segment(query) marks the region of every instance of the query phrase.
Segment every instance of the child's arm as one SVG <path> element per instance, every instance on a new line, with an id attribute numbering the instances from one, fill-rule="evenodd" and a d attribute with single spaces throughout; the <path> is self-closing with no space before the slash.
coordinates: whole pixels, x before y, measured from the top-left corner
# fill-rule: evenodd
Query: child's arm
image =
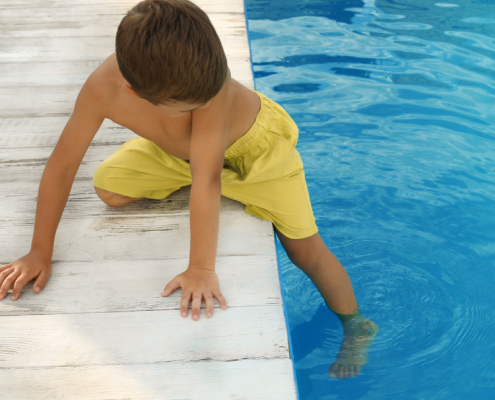
<path id="1" fill-rule="evenodd" d="M 181 315 L 187 316 L 190 300 L 192 295 L 192 309 L 193 319 L 199 319 L 199 314 L 202 298 L 205 297 L 206 307 L 205 316 L 211 316 L 213 312 L 213 296 L 217 298 L 223 309 L 227 305 L 220 291 L 218 278 L 215 272 L 215 263 L 218 235 L 221 183 L 221 177 L 227 140 L 228 122 L 233 93 L 230 75 L 226 83 L 207 108 L 195 110 L 193 115 L 191 144 L 190 149 L 190 162 L 192 178 L 192 183 L 190 199 L 190 227 L 191 233 L 190 256 L 188 269 L 183 273 L 175 277 L 165 288 L 163 295 L 167 296 L 177 288 L 182 286 Z"/>
<path id="2" fill-rule="evenodd" d="M 16 299 L 24 285 L 32 279 L 37 278 L 32 288 L 38 293 L 44 286 L 51 272 L 51 261 L 53 250 L 55 234 L 72 186 L 74 178 L 82 160 L 93 138 L 104 120 L 104 97 L 101 92 L 101 83 L 93 74 L 88 79 L 81 89 L 76 101 L 74 110 L 63 131 L 46 165 L 40 181 L 31 249 L 28 254 L 11 263 L 0 266 L 0 300 L 3 299 L 9 289 L 13 285 L 12 299 Z"/>

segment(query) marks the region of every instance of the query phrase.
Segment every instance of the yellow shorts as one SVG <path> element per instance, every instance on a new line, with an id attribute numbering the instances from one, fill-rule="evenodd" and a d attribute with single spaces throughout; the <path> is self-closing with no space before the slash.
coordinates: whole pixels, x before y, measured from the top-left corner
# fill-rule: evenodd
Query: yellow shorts
<path id="1" fill-rule="evenodd" d="M 264 220 L 271 221 L 279 231 L 289 238 L 298 239 L 309 237 L 318 232 L 309 197 L 301 157 L 295 148 L 298 138 L 298 126 L 280 105 L 255 90 L 261 100 L 261 108 L 254 123 L 248 132 L 231 145 L 225 152 L 225 164 L 221 175 L 222 195 L 245 204 L 245 211 L 249 214 Z M 147 139 L 136 137 L 123 144 L 117 151 L 98 166 L 93 178 L 93 186 L 112 192 L 135 198 L 142 197 L 153 199 L 164 199 L 173 192 L 192 183 L 189 161 L 177 158 L 169 154 Z"/>

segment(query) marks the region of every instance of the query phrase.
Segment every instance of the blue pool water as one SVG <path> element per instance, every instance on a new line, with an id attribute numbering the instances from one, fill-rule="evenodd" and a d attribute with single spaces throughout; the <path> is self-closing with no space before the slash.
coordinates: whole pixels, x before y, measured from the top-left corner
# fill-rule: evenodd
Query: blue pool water
<path id="1" fill-rule="evenodd" d="M 297 147 L 303 160 L 311 201 L 322 238 L 348 271 L 362 313 L 381 327 L 368 355 L 370 360 L 358 377 L 342 380 L 329 378 L 327 372 L 338 351 L 342 337 L 341 323 L 327 307 L 313 283 L 289 260 L 277 238 L 277 245 L 299 400 L 374 399 L 495 399 L 495 18 L 495 0 L 245 0 L 256 89 L 281 104 L 301 128 Z"/>

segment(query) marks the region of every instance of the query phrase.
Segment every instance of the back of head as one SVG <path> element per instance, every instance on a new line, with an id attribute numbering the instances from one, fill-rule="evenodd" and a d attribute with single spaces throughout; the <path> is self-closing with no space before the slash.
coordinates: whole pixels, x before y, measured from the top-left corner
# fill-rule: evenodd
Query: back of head
<path id="1" fill-rule="evenodd" d="M 206 103 L 220 91 L 228 74 L 227 60 L 219 38 L 206 13 L 193 3 L 187 0 L 144 0 L 133 7 L 122 20 L 118 28 L 116 38 L 116 55 L 120 71 L 135 91 L 144 99 L 155 105 L 178 101 L 189 103 Z"/>

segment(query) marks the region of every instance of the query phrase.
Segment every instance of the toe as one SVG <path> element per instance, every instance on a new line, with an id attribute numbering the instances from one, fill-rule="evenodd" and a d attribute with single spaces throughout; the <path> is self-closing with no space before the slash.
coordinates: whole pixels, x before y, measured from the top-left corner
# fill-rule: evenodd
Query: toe
<path id="1" fill-rule="evenodd" d="M 337 378 L 337 376 L 336 372 L 338 368 L 338 364 L 335 364 L 335 363 L 331 365 L 328 372 L 329 377 L 333 378 Z"/>

